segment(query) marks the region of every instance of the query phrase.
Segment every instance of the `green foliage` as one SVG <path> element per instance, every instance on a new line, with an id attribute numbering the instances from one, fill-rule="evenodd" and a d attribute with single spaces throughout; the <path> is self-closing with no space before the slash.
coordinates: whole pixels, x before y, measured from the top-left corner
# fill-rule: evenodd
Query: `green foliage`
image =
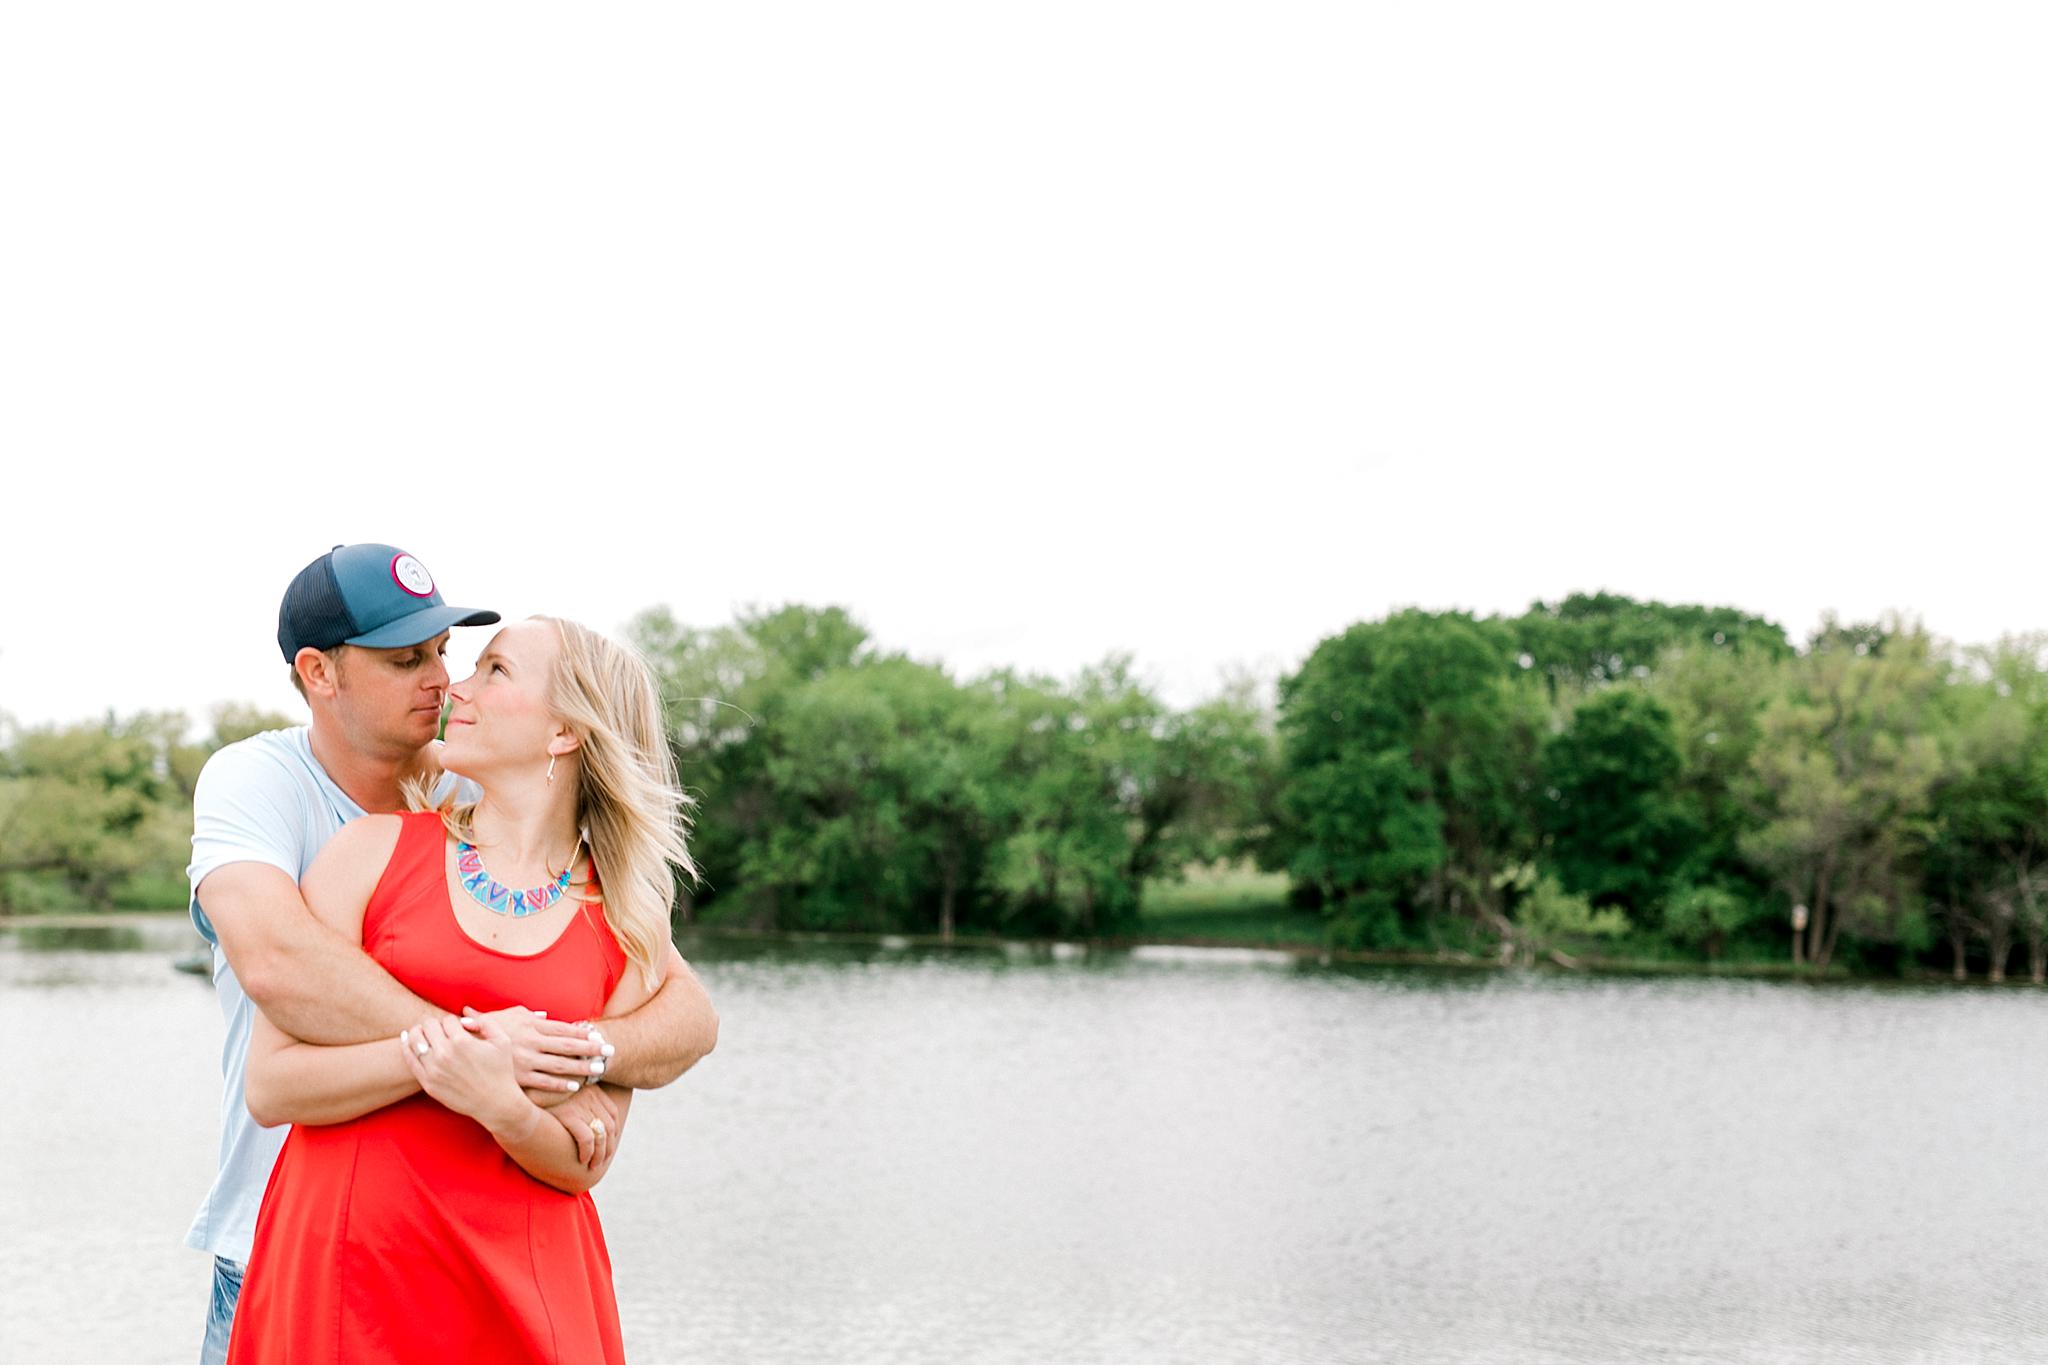
<path id="1" fill-rule="evenodd" d="M 1793 652 L 1781 626 L 1732 608 L 1666 604 L 1604 593 L 1573 594 L 1554 604 L 1539 601 L 1511 624 L 1525 666 L 1547 680 L 1554 692 L 1580 690 L 1616 681 L 1648 677 L 1672 648 L 1693 647 L 1738 654 L 1757 661 L 1789 658 Z"/>
<path id="2" fill-rule="evenodd" d="M 1290 871 L 1320 888 L 1338 940 L 1366 944 L 1400 936 L 1425 916 L 1437 914 L 1502 918 L 1493 876 L 1503 862 L 1520 858 L 1534 840 L 1529 808 L 1534 796 L 1541 703 L 1513 667 L 1510 633 L 1501 625 L 1462 613 L 1435 614 L 1409 610 L 1325 640 L 1281 687 L 1283 805 L 1292 833 Z"/>
<path id="3" fill-rule="evenodd" d="M 1593 694 L 1575 708 L 1568 728 L 1546 741 L 1541 756 L 1547 799 L 1543 823 L 1549 839 L 1545 858 L 1566 887 L 1600 905 L 1619 905 L 1631 915 L 1642 915 L 1658 902 L 1686 854 L 1698 841 L 1698 827 L 1678 793 L 1682 762 L 1670 713 L 1657 700 L 1634 688 L 1620 687 Z"/>
<path id="4" fill-rule="evenodd" d="M 1778 626 L 1734 609 L 1644 602 L 1608 594 L 1574 595 L 1504 620 L 1410 609 L 1326 638 L 1280 687 L 1275 711 L 1243 680 L 1193 708 L 1168 707 L 1120 654 L 1063 680 L 1003 670 L 960 682 L 939 666 L 880 649 L 842 607 L 751 608 L 723 627 L 694 628 L 654 609 L 630 628 L 660 675 L 681 774 L 700 802 L 691 843 L 704 880 L 682 889 L 680 914 L 725 925 L 890 932 L 1118 936 L 1144 932 L 1294 942 L 1317 932 L 1335 946 L 1573 962 L 1586 953 L 1651 961 L 1782 962 L 1794 906 L 1810 914 L 1797 951 L 1808 965 L 1907 970 L 1939 951 L 1958 974 L 1982 964 L 1995 979 L 2021 949 L 2034 980 L 2048 977 L 2048 637 L 2020 637 L 1950 657 L 1910 623 L 1826 621 L 1796 653 Z M 70 909 L 182 901 L 192 786 L 210 751 L 284 720 L 246 707 L 222 707 L 197 741 L 175 713 L 26 729 L 0 722 L 0 910 Z M 1266 873 L 1248 893 L 1178 882 L 1185 870 L 1251 857 Z"/>
<path id="5" fill-rule="evenodd" d="M 936 667 L 874 652 L 862 628 L 842 610 L 793 606 L 744 614 L 732 627 L 690 631 L 659 610 L 639 617 L 631 631 L 662 677 L 681 772 L 702 801 L 692 847 L 708 884 L 689 904 L 724 922 L 773 927 L 1103 935 L 1134 932 L 1145 881 L 1248 846 L 1262 835 L 1262 792 L 1271 790 L 1274 744 L 1270 721 L 1243 688 L 1175 713 L 1135 677 L 1128 656 L 1113 656 L 1067 683 L 1002 670 L 963 686 Z"/>
<path id="6" fill-rule="evenodd" d="M 1960 975 L 1966 970 L 1967 944 L 1982 943 L 1991 980 L 2002 980 L 2015 939 L 2026 944 L 2033 979 L 2048 977 L 2048 676 L 2041 668 L 2045 639 L 2022 637 L 1966 653 L 1961 675 L 1945 688 L 1941 700 L 1942 768 L 1930 796 L 1928 829 L 1922 859 L 1923 887 L 1951 949 L 1952 968 Z"/>
<path id="7" fill-rule="evenodd" d="M 9 727 L 0 750 L 0 913 L 89 908 L 106 905 L 139 877 L 161 884 L 186 865 L 189 839 L 189 782 L 201 758 L 183 741 L 185 718 L 175 713 L 143 713 L 130 718 L 26 729 Z"/>
<path id="8" fill-rule="evenodd" d="M 1763 709 L 1779 685 L 1782 664 L 1724 650 L 1690 647 L 1667 652 L 1646 689 L 1668 712 L 1681 764 L 1674 793 L 1693 838 L 1678 876 L 1684 882 L 1720 885 L 1750 902 L 1762 902 L 1771 894 L 1769 880 L 1741 853 L 1741 839 L 1760 823 L 1764 799 L 1752 766 L 1760 736 Z"/>
<path id="9" fill-rule="evenodd" d="M 1758 904 L 1725 887 L 1712 885 L 1685 885 L 1674 890 L 1664 904 L 1661 923 L 1664 933 L 1674 942 L 1704 950 L 1709 958 L 1720 957 L 1725 944 L 1758 919 Z"/>
<path id="10" fill-rule="evenodd" d="M 1587 897 L 1566 891 L 1553 876 L 1545 875 L 1539 877 L 1517 907 L 1516 922 L 1535 944 L 1554 946 L 1576 940 L 1617 938 L 1630 932 L 1627 916 L 1615 907 L 1595 909 Z"/>
<path id="11" fill-rule="evenodd" d="M 1945 671 L 1924 634 L 1896 622 L 1885 628 L 1880 648 L 1860 636 L 1821 637 L 1812 651 L 1789 666 L 1780 689 L 1764 710 L 1753 766 L 1764 805 L 1764 818 L 1741 842 L 1744 853 L 1773 879 L 1790 901 L 1808 906 L 1811 916 L 1804 949 L 1807 962 L 1825 970 L 1844 932 L 1866 943 L 1913 945 L 1929 935 L 1913 861 L 1928 829 L 1929 796 L 1941 768 L 1940 746 L 1933 732 Z"/>

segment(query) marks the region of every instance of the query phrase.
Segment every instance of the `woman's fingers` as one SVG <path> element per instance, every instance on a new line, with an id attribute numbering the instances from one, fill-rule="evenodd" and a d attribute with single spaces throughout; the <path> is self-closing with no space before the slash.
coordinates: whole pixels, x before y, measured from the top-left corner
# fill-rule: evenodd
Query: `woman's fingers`
<path id="1" fill-rule="evenodd" d="M 408 1069 L 417 1083 L 425 1090 L 427 1077 L 422 1057 L 417 1049 L 418 1040 L 410 1029 L 400 1035 L 401 1051 Z"/>
<path id="2" fill-rule="evenodd" d="M 561 1039 L 571 1043 L 586 1040 L 589 1031 L 586 1025 L 561 1021 L 541 1019 L 535 1022 L 534 1027 L 536 1033 L 546 1037 Z"/>
<path id="3" fill-rule="evenodd" d="M 552 1052 L 537 1053 L 531 1057 L 528 1069 L 548 1075 L 584 1079 L 605 1074 L 606 1064 L 600 1047 L 598 1051 L 575 1055 L 565 1055 Z"/>
<path id="4" fill-rule="evenodd" d="M 536 1068 L 515 1071 L 515 1077 L 522 1089 L 559 1094 L 572 1094 L 581 1089 L 583 1082 L 577 1079 L 542 1071 Z"/>

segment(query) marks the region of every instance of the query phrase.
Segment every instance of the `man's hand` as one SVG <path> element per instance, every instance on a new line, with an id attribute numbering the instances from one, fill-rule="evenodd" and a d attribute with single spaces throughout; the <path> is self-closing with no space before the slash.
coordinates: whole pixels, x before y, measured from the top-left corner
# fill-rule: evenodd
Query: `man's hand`
<path id="1" fill-rule="evenodd" d="M 475 1035 L 509 1046 L 517 1082 L 537 1104 L 556 1106 L 603 1072 L 609 1045 L 586 1025 L 548 1019 L 544 1013 L 515 1006 L 485 1014 L 465 1006 L 462 1026 Z"/>
<path id="2" fill-rule="evenodd" d="M 623 1127 L 624 1115 L 602 1085 L 592 1084 L 556 1104 L 551 1112 L 576 1141 L 579 1159 L 588 1169 L 596 1170 L 615 1150 Z"/>

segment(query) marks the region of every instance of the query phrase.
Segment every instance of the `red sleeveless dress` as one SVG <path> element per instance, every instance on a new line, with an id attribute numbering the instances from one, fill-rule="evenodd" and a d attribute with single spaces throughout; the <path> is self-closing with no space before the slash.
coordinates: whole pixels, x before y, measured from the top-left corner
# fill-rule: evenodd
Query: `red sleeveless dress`
<path id="1" fill-rule="evenodd" d="M 293 1126 L 267 1185 L 231 1340 L 230 1365 L 416 1361 L 421 1365 L 624 1362 L 608 1252 L 591 1196 L 565 1194 L 527 1175 L 479 1124 L 420 1094 L 344 1123 Z M 626 958 L 596 906 L 585 904 L 550 948 L 529 957 L 505 954 L 478 944 L 459 928 L 447 892 L 444 830 L 437 813 L 406 813 L 396 847 L 364 914 L 363 947 L 400 982 L 449 1013 L 521 1004 L 565 1021 L 599 1017 L 626 968 Z"/>

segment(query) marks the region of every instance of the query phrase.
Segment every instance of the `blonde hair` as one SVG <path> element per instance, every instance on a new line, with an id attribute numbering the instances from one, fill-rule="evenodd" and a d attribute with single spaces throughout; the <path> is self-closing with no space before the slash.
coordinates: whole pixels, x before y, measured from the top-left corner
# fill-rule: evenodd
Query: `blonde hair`
<path id="1" fill-rule="evenodd" d="M 637 652 L 577 623 L 553 617 L 537 616 L 555 627 L 561 646 L 548 687 L 548 708 L 579 739 L 576 817 L 601 884 L 597 895 L 607 922 L 629 959 L 639 967 L 650 990 L 657 988 L 665 970 L 676 887 L 673 867 L 695 882 L 698 874 L 685 843 L 693 799 L 681 789 L 667 733 L 658 685 L 649 666 Z M 473 840 L 474 803 L 442 807 L 444 824 L 460 839 Z"/>

